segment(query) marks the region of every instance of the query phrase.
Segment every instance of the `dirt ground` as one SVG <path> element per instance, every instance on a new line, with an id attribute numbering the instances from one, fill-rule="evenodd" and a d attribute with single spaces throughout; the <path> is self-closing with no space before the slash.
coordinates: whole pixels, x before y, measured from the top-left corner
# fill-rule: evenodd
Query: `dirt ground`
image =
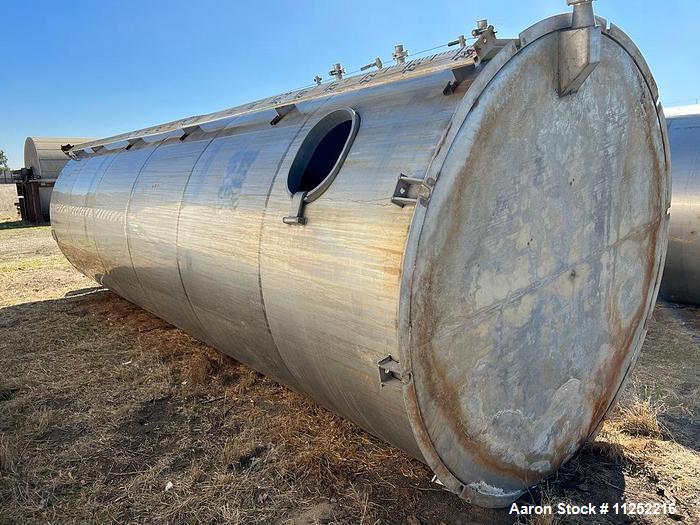
<path id="1" fill-rule="evenodd" d="M 470 506 L 432 483 L 429 469 L 312 402 L 210 348 L 78 274 L 59 253 L 47 227 L 24 228 L 14 221 L 0 225 L 0 523 L 169 523 L 396 524 L 617 523 L 700 523 L 700 310 L 658 303 L 639 363 L 617 409 L 596 439 L 556 474 L 523 497 L 519 503 L 662 502 L 675 504 L 673 514 L 645 516 L 606 515 L 587 518 L 548 516 L 516 518 L 504 510 L 486 510 Z"/>

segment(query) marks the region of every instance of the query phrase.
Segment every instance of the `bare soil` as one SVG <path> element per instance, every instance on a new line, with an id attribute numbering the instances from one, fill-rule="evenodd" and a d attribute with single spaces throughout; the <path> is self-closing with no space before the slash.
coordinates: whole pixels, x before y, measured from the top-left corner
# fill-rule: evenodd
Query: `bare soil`
<path id="1" fill-rule="evenodd" d="M 658 303 L 639 362 L 616 410 L 597 437 L 557 473 L 522 498 L 519 503 L 674 502 L 677 511 L 672 515 L 571 517 L 547 516 L 525 518 L 471 506 L 432 483 L 430 469 L 304 397 L 234 361 L 80 275 L 63 258 L 53 242 L 49 227 L 23 228 L 17 223 L 0 224 L 0 523 L 212 523 L 359 524 L 606 523 L 700 523 L 700 310 Z"/>

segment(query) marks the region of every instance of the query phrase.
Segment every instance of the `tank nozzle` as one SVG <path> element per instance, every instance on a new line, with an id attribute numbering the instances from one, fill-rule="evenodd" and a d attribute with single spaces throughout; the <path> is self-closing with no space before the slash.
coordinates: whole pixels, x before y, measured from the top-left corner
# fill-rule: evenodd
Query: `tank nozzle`
<path id="1" fill-rule="evenodd" d="M 577 28 L 590 27 L 595 25 L 595 18 L 592 4 L 593 0 L 567 0 L 567 5 L 573 6 L 572 24 L 571 28 Z"/>
<path id="2" fill-rule="evenodd" d="M 592 5 L 592 0 L 567 0 L 568 5 L 573 6 L 572 23 L 571 28 L 559 32 L 559 96 L 566 96 L 576 92 L 581 88 L 600 61 L 602 33 L 601 28 L 595 25 L 595 18 Z"/>
<path id="3" fill-rule="evenodd" d="M 374 62 L 365 65 L 360 68 L 360 71 L 364 71 L 373 67 L 376 67 L 377 69 L 381 69 L 383 68 L 383 64 L 380 58 L 378 57 L 377 57 Z"/>
<path id="4" fill-rule="evenodd" d="M 340 63 L 335 63 L 329 73 L 329 75 L 335 77 L 337 81 L 338 80 L 342 80 L 345 72 L 345 70 Z"/>
<path id="5" fill-rule="evenodd" d="M 394 51 L 392 56 L 395 60 L 397 64 L 405 64 L 405 57 L 408 56 L 408 51 L 404 50 L 404 46 L 402 44 L 398 44 L 394 46 Z"/>

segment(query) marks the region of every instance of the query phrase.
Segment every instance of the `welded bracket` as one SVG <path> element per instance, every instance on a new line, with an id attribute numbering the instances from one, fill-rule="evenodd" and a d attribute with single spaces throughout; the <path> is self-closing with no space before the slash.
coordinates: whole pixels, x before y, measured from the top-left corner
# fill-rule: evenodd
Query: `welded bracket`
<path id="1" fill-rule="evenodd" d="M 576 92 L 583 84 L 600 62 L 602 35 L 601 26 L 596 26 L 592 6 L 592 0 L 567 0 L 568 4 L 574 7 L 572 18 L 572 29 L 561 31 L 559 35 L 559 54 L 558 58 L 559 82 L 559 96 L 563 97 Z"/>
<path id="2" fill-rule="evenodd" d="M 443 95 L 447 96 L 452 94 L 464 80 L 468 79 L 473 73 L 474 69 L 474 64 L 469 64 L 469 65 L 458 67 L 451 70 L 454 80 L 449 81 L 446 86 L 443 90 Z"/>
<path id="3" fill-rule="evenodd" d="M 402 381 L 402 375 L 399 363 L 393 359 L 391 355 L 388 355 L 377 362 L 378 366 L 380 385 L 383 386 L 390 381 L 395 380 Z"/>
<path id="4" fill-rule="evenodd" d="M 292 225 L 304 225 L 307 223 L 307 219 L 304 215 L 305 198 L 308 192 L 304 191 L 293 193 L 290 214 L 282 219 L 285 224 Z"/>
<path id="5" fill-rule="evenodd" d="M 414 205 L 418 202 L 426 203 L 431 191 L 431 187 L 424 179 L 409 177 L 402 173 L 399 176 L 391 201 L 394 204 L 400 207 L 408 205 Z"/>
<path id="6" fill-rule="evenodd" d="M 488 26 L 478 30 L 478 33 L 472 32 L 477 38 L 472 47 L 474 51 L 474 63 L 477 65 L 481 63 L 492 59 L 507 45 L 512 42 L 519 43 L 519 40 L 509 39 L 500 39 L 496 37 L 496 32 L 493 25 Z"/>
<path id="7" fill-rule="evenodd" d="M 270 125 L 275 125 L 279 123 L 284 117 L 296 108 L 296 104 L 287 104 L 289 105 L 284 105 L 274 108 L 276 113 L 277 113 L 275 117 L 271 120 Z"/>

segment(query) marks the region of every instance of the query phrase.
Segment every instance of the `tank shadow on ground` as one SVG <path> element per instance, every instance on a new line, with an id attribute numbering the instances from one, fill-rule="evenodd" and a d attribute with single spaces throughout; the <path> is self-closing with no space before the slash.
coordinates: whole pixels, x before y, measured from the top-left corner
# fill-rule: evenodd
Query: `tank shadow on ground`
<path id="1" fill-rule="evenodd" d="M 49 226 L 51 223 L 33 224 L 19 220 L 14 221 L 4 221 L 0 222 L 0 230 L 14 229 L 25 228 L 31 228 L 45 226 Z"/>

